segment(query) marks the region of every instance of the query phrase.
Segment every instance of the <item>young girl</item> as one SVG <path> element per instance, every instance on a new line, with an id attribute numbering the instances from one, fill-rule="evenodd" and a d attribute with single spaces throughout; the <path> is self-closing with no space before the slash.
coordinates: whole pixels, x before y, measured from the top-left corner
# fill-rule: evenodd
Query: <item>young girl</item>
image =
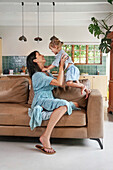
<path id="1" fill-rule="evenodd" d="M 79 82 L 80 71 L 79 70 L 74 64 L 73 61 L 72 61 L 70 56 L 68 56 L 68 55 L 62 48 L 63 42 L 62 42 L 56 37 L 54 36 L 50 38 L 51 42 L 49 43 L 49 47 L 54 54 L 56 55 L 55 58 L 55 59 L 51 65 L 46 68 L 42 68 L 44 69 L 41 71 L 46 71 L 51 69 L 55 67 L 58 67 L 60 62 L 62 56 L 63 58 L 64 54 L 67 58 L 67 60 L 65 62 L 66 78 L 66 84 L 69 86 L 80 88 L 81 88 L 81 93 L 82 95 L 84 90 L 86 93 L 86 100 L 88 96 L 88 95 L 90 92 L 91 91 L 87 89 L 86 86 Z"/>

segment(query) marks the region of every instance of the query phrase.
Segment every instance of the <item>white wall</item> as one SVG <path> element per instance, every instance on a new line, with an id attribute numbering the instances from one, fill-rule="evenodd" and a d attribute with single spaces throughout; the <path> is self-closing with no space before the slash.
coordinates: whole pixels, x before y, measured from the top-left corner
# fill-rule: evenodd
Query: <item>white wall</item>
<path id="1" fill-rule="evenodd" d="M 21 27 L 11 26 L 0 26 L 0 38 L 1 36 L 3 41 L 2 44 L 2 55 L 5 56 L 15 55 L 19 56 L 23 55 L 27 55 L 34 50 L 38 50 L 41 53 L 45 55 L 53 55 L 53 54 L 49 49 L 48 47 L 49 43 L 50 40 L 49 40 L 52 35 L 52 27 L 40 27 L 40 37 L 44 38 L 43 39 L 43 41 L 38 43 L 33 40 L 36 35 L 36 27 L 25 27 L 25 36 L 27 37 L 28 41 L 26 42 L 22 42 L 17 39 L 21 36 Z M 60 40 L 68 42 L 99 42 L 99 40 L 89 33 L 88 28 L 84 26 L 69 27 L 65 27 L 64 26 L 60 27 L 56 27 L 55 30 L 56 33 L 55 34 Z"/>

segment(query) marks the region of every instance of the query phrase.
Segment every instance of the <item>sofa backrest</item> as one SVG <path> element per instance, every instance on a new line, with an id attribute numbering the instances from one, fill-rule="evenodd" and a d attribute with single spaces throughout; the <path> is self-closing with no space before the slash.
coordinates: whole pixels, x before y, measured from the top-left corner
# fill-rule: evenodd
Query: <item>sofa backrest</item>
<path id="1" fill-rule="evenodd" d="M 85 98 L 86 93 L 84 91 L 82 95 L 81 93 L 81 89 L 80 88 L 65 86 L 64 88 L 60 87 L 58 87 L 53 90 L 53 94 L 55 98 L 58 98 L 63 99 L 69 101 L 77 102 L 79 106 L 85 108 L 87 104 L 87 100 Z"/>
<path id="2" fill-rule="evenodd" d="M 72 87 L 64 86 L 66 87 L 58 87 L 53 89 L 53 94 L 55 98 L 65 99 L 65 100 L 69 101 L 78 102 L 79 106 L 85 108 L 87 104 L 87 100 L 85 98 L 86 93 L 84 91 L 82 96 L 81 94 L 81 90 L 80 88 Z M 34 98 L 34 93 L 33 88 L 31 83 L 31 88 L 29 97 L 28 104 L 32 104 L 33 96 Z M 88 79 L 84 79 L 79 81 L 84 84 L 89 90 L 90 88 L 90 81 Z"/>
<path id="3" fill-rule="evenodd" d="M 28 99 L 29 91 L 29 80 L 26 78 L 16 78 L 14 79 L 0 79 L 0 102 L 5 103 L 5 102 L 9 103 L 7 102 L 16 103 L 27 103 Z"/>

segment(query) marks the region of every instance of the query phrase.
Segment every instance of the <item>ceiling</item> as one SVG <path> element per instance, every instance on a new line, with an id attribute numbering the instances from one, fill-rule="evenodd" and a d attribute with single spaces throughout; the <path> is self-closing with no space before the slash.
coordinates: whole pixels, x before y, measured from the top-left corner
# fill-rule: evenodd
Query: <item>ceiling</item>
<path id="1" fill-rule="evenodd" d="M 106 2 L 106 0 L 70 0 L 72 1 L 66 0 L 55 0 L 54 2 Z M 8 3 L 17 2 L 23 2 L 20 0 L 0 0 L 0 2 L 10 2 Z M 40 0 L 37 2 L 52 2 L 54 1 L 52 0 Z M 36 0 L 24 0 L 24 2 L 36 2 L 38 1 Z"/>
<path id="2" fill-rule="evenodd" d="M 97 1 L 85 0 L 86 1 L 81 0 L 77 1 L 78 0 L 71 0 L 71 2 L 66 0 L 62 1 L 58 0 L 55 1 L 55 26 L 86 26 L 90 24 L 91 22 L 91 17 L 95 17 L 99 19 L 100 20 L 105 18 L 109 13 L 113 13 L 113 5 L 111 5 L 106 1 L 108 0 L 95 0 Z M 21 26 L 22 15 L 21 14 L 22 9 L 20 0 L 0 0 L 0 26 Z M 40 19 L 39 18 L 40 26 L 51 26 L 53 22 L 53 7 L 52 2 L 54 1 L 48 0 L 42 0 L 37 2 L 39 2 Z M 24 7 L 24 18 L 25 26 L 36 26 L 37 20 L 37 7 L 36 0 L 25 0 L 22 2 L 25 2 Z M 113 21 L 111 17 L 109 21 L 109 23 Z"/>

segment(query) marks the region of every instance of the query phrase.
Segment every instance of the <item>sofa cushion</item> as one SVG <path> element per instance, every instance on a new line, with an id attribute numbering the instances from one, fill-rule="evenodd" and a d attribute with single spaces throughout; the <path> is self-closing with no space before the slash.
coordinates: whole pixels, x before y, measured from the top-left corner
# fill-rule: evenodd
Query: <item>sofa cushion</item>
<path id="1" fill-rule="evenodd" d="M 30 117 L 28 115 L 28 108 L 31 106 L 27 104 L 4 103 L 0 103 L 0 125 L 7 125 L 9 126 L 14 125 L 25 126 L 29 126 Z M 63 116 L 57 124 L 56 126 L 85 126 L 86 124 L 86 113 L 84 109 L 80 110 L 82 111 L 73 111 L 73 112 L 70 116 L 66 114 L 66 115 Z M 42 126 L 47 126 L 48 122 L 48 120 L 42 122 Z"/>
<path id="2" fill-rule="evenodd" d="M 81 89 L 74 87 L 70 87 L 67 86 L 63 87 L 58 87 L 53 90 L 53 94 L 55 98 L 65 99 L 65 100 L 78 102 L 79 106 L 84 108 L 85 106 L 86 108 L 87 100 L 85 98 L 85 93 L 86 95 L 85 91 L 82 96 L 81 93 Z M 33 96 L 34 98 L 34 93 L 33 88 L 31 83 L 30 95 L 29 96 L 28 104 L 32 104 Z M 83 83 L 89 90 L 90 88 L 90 81 L 88 79 L 87 79 L 80 80 L 80 83 Z"/>
<path id="3" fill-rule="evenodd" d="M 2 81 L 0 78 L 0 102 L 6 102 L 21 103 L 27 103 L 28 98 L 29 86 L 29 80 L 25 78 L 18 78 L 14 79 L 5 79 L 7 80 L 2 79 Z"/>
<path id="4" fill-rule="evenodd" d="M 72 127 L 77 126 L 78 127 L 82 126 L 86 126 L 86 113 L 84 109 L 80 109 L 82 110 L 80 111 L 75 110 L 77 111 L 73 111 L 71 115 L 65 114 L 56 125 L 56 127 L 61 126 L 62 127 L 66 126 L 70 127 L 71 126 Z M 48 123 L 48 119 L 47 121 L 43 121 L 42 126 L 47 126 Z"/>
<path id="5" fill-rule="evenodd" d="M 30 107 L 26 104 L 22 104 L 10 103 L 0 103 L 0 124 L 3 125 L 28 125 L 29 123 L 29 119 L 30 121 L 28 114 L 28 107 Z"/>

